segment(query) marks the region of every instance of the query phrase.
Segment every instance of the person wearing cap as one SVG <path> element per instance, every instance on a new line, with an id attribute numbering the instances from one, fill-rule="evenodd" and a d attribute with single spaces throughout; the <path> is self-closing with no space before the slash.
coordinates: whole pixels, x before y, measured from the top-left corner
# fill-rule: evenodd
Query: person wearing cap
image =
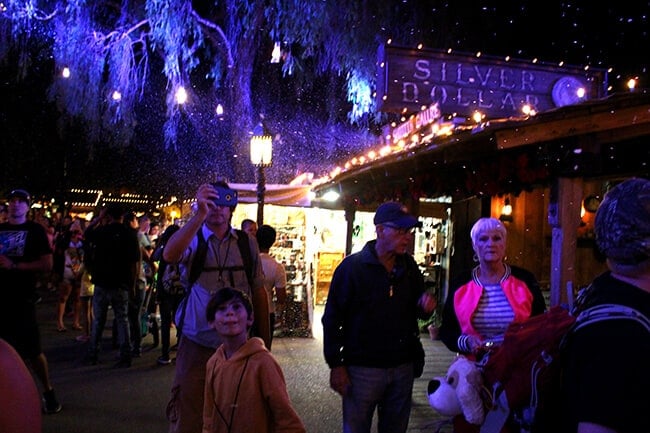
<path id="1" fill-rule="evenodd" d="M 424 354 L 420 340 L 417 319 L 430 317 L 436 305 L 435 297 L 426 291 L 422 275 L 414 259 L 407 251 L 412 247 L 414 230 L 419 226 L 417 218 L 409 214 L 405 206 L 397 202 L 386 202 L 378 207 L 374 216 L 377 238 L 366 243 L 362 250 L 347 257 L 335 268 L 322 318 L 325 360 L 330 368 L 330 387 L 342 396 L 343 428 L 344 433 L 370 432 L 375 409 L 378 415 L 378 433 L 399 433 L 407 430 L 411 410 L 413 382 L 422 372 Z"/>
<path id="2" fill-rule="evenodd" d="M 650 331 L 635 320 L 607 320 L 584 327 L 572 334 L 566 353 L 566 364 L 563 396 L 567 410 L 565 431 L 581 433 L 650 432 L 650 369 L 648 363 L 650 359 Z M 596 213 L 595 222 L 596 243 L 599 250 L 605 257 L 608 270 L 595 278 L 587 291 L 581 309 L 603 304 L 619 304 L 633 308 L 650 319 L 650 179 L 631 178 L 617 185 L 607 192 Z"/>
<path id="3" fill-rule="evenodd" d="M 221 338 L 208 323 L 205 312 L 211 296 L 224 287 L 230 287 L 246 293 L 253 302 L 255 336 L 261 337 L 266 346 L 270 348 L 270 329 L 267 294 L 263 284 L 263 276 L 257 241 L 231 225 L 232 216 L 237 204 L 237 192 L 231 189 L 226 182 L 220 181 L 201 185 L 196 194 L 196 212 L 182 227 L 171 236 L 162 252 L 163 259 L 169 263 L 180 263 L 181 279 L 187 284 L 199 244 L 199 235 L 208 243 L 204 263 L 196 265 L 202 270 L 177 309 L 175 324 L 182 333 L 177 351 L 175 373 L 166 415 L 170 423 L 169 433 L 195 433 L 201 431 L 203 420 L 204 391 L 206 379 L 206 363 L 222 342 Z M 250 264 L 246 266 L 245 253 L 240 247 L 240 239 L 243 235 L 242 242 L 247 240 Z"/>
<path id="4" fill-rule="evenodd" d="M 51 271 L 53 264 L 52 250 L 44 226 L 28 219 L 31 197 L 27 191 L 17 188 L 8 195 L 8 221 L 0 224 L 0 291 L 3 295 L 4 312 L 0 316 L 0 337 L 10 344 L 15 349 L 31 368 L 43 387 L 43 411 L 48 414 L 60 412 L 61 406 L 57 399 L 50 380 L 48 361 L 42 350 L 39 329 L 36 319 L 36 283 L 39 273 Z"/>

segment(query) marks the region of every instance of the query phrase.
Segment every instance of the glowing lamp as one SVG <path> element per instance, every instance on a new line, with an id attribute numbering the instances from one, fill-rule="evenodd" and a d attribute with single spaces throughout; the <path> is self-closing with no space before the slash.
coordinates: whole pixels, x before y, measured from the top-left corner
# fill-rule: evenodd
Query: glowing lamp
<path id="1" fill-rule="evenodd" d="M 511 222 L 513 221 L 512 210 L 512 206 L 509 198 L 506 198 L 503 205 L 499 219 L 504 222 Z"/>
<path id="2" fill-rule="evenodd" d="M 258 226 L 263 225 L 263 216 L 265 188 L 266 184 L 264 168 L 270 166 L 272 162 L 272 138 L 261 122 L 254 129 L 250 144 L 250 158 L 251 162 L 257 169 L 257 222 Z"/>

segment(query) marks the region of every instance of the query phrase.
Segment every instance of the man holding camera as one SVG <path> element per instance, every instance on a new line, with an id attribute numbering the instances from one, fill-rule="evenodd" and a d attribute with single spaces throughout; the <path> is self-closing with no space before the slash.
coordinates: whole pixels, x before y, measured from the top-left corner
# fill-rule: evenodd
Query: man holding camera
<path id="1" fill-rule="evenodd" d="M 270 332 L 267 294 L 263 285 L 263 277 L 257 242 L 254 238 L 249 239 L 251 269 L 246 270 L 244 256 L 238 244 L 238 237 L 247 235 L 231 227 L 232 214 L 237 204 L 237 192 L 233 190 L 223 181 L 201 185 L 197 191 L 196 211 L 186 224 L 169 239 L 163 251 L 163 259 L 170 263 L 180 263 L 183 280 L 188 281 L 190 270 L 198 248 L 201 234 L 207 243 L 207 249 L 201 273 L 189 289 L 189 293 L 178 308 L 175 322 L 182 332 L 177 354 L 175 376 L 171 391 L 171 398 L 167 408 L 167 417 L 170 422 L 170 433 L 194 433 L 201 432 L 206 362 L 221 343 L 219 337 L 209 325 L 205 315 L 206 307 L 211 296 L 223 287 L 231 287 L 246 293 L 253 301 L 256 334 L 270 347 Z"/>

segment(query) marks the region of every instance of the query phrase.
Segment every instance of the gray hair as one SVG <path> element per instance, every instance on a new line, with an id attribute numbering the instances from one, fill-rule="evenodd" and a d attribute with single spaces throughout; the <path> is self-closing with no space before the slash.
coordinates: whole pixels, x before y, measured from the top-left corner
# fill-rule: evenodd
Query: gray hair
<path id="1" fill-rule="evenodd" d="M 476 244 L 479 236 L 486 231 L 497 230 L 503 237 L 505 241 L 507 238 L 507 231 L 503 223 L 499 219 L 490 217 L 483 217 L 476 221 L 472 228 L 470 232 L 471 239 L 473 244 Z"/>

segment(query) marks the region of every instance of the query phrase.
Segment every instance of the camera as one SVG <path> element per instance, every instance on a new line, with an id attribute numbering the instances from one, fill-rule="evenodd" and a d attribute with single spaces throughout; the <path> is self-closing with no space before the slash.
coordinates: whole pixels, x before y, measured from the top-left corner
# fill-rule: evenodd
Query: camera
<path id="1" fill-rule="evenodd" d="M 214 189 L 217 191 L 218 197 L 214 199 L 214 203 L 219 206 L 225 206 L 229 207 L 236 206 L 238 202 L 238 194 L 236 190 L 213 184 Z"/>

